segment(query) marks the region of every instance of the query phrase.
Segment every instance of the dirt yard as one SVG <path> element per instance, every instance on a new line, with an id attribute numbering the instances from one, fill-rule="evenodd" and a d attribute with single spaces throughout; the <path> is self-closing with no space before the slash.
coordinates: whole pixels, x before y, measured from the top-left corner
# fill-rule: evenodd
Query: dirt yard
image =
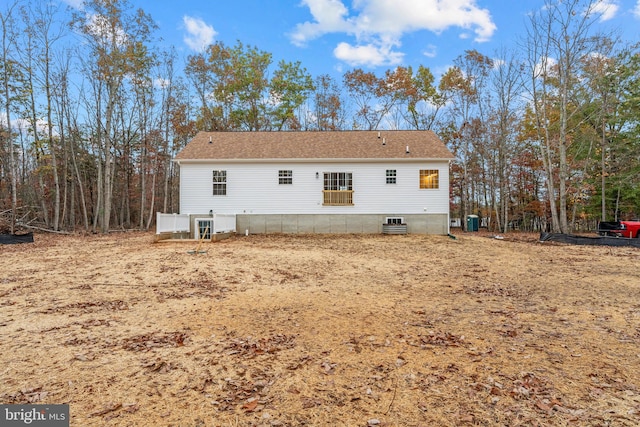
<path id="1" fill-rule="evenodd" d="M 70 403 L 71 426 L 515 426 L 640 426 L 640 253 L 639 249 L 573 246 L 536 242 L 536 236 L 508 235 L 502 240 L 476 234 L 458 234 L 457 240 L 439 236 L 241 236 L 202 245 L 206 253 L 190 254 L 196 243 L 153 243 L 153 234 L 119 233 L 106 236 L 66 236 L 36 235 L 34 244 L 0 246 L 0 403 Z"/>

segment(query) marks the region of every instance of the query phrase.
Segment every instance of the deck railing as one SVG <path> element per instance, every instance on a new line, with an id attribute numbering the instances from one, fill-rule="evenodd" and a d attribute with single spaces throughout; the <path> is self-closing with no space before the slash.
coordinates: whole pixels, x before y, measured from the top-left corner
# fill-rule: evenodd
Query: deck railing
<path id="1" fill-rule="evenodd" d="M 185 232 L 189 232 L 190 228 L 189 215 L 183 214 L 173 214 L 157 213 L 156 230 L 156 234 L 167 233 L 171 232 L 174 233 Z"/>
<path id="2" fill-rule="evenodd" d="M 328 206 L 348 206 L 353 205 L 353 190 L 323 190 L 323 205 Z"/>
<path id="3" fill-rule="evenodd" d="M 213 214 L 214 225 L 213 232 L 217 233 L 236 232 L 236 214 Z"/>
<path id="4" fill-rule="evenodd" d="M 191 232 L 190 227 L 190 218 L 188 214 L 171 214 L 157 213 L 156 234 L 167 233 L 178 233 Z M 236 214 L 213 214 L 209 217 L 198 217 L 198 219 L 210 219 L 214 225 L 210 228 L 209 232 L 213 234 L 219 233 L 234 232 L 236 231 Z"/>

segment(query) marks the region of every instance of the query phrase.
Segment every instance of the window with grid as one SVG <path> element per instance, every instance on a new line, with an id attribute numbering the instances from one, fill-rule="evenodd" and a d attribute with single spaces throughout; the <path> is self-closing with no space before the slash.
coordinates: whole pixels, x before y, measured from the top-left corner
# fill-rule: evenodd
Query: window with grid
<path id="1" fill-rule="evenodd" d="M 386 172 L 386 184 L 396 184 L 396 179 L 397 173 L 396 175 L 396 170 L 387 169 Z"/>
<path id="2" fill-rule="evenodd" d="M 386 217 L 386 224 L 389 225 L 403 225 L 404 223 L 404 218 L 402 217 Z"/>
<path id="3" fill-rule="evenodd" d="M 332 206 L 353 206 L 353 188 L 352 173 L 346 172 L 324 172 L 323 195 L 323 205 Z"/>
<path id="4" fill-rule="evenodd" d="M 226 171 L 222 170 L 213 170 L 213 196 L 220 195 L 227 195 L 227 176 Z"/>
<path id="5" fill-rule="evenodd" d="M 324 190 L 333 191 L 343 191 L 352 190 L 352 173 L 340 172 L 331 172 L 327 173 L 324 173 Z"/>
<path id="6" fill-rule="evenodd" d="M 420 185 L 420 189 L 439 189 L 439 170 L 420 170 L 420 179 L 419 183 Z"/>
<path id="7" fill-rule="evenodd" d="M 279 170 L 278 177 L 278 183 L 281 184 L 292 184 L 292 170 Z"/>

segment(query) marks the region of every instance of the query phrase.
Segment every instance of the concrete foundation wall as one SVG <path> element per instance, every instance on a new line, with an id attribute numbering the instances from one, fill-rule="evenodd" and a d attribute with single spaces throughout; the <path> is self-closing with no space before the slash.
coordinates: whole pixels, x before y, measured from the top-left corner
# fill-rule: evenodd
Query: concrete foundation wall
<path id="1" fill-rule="evenodd" d="M 448 215 L 444 214 L 331 214 L 317 215 L 313 214 L 237 214 L 236 233 L 263 234 L 283 233 L 287 234 L 324 233 L 339 234 L 343 233 L 366 234 L 382 234 L 382 225 L 387 217 L 403 217 L 409 234 L 428 234 L 445 235 L 449 232 Z"/>

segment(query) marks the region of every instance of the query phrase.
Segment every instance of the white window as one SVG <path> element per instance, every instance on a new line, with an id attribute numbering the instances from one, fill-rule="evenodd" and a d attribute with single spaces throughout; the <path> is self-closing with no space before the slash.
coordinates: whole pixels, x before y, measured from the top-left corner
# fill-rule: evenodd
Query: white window
<path id="1" fill-rule="evenodd" d="M 323 205 L 328 206 L 353 206 L 353 181 L 351 172 L 324 172 L 323 199 Z"/>
<path id="2" fill-rule="evenodd" d="M 203 240 L 211 239 L 212 229 L 213 231 L 213 219 L 196 219 L 196 239 L 205 239 Z"/>
<path id="3" fill-rule="evenodd" d="M 278 183 L 282 185 L 283 184 L 292 184 L 292 170 L 279 170 L 278 177 Z"/>
<path id="4" fill-rule="evenodd" d="M 396 170 L 388 169 L 386 171 L 386 184 L 396 184 L 397 171 Z"/>
<path id="5" fill-rule="evenodd" d="M 385 222 L 388 225 L 399 225 L 404 224 L 404 218 L 402 217 L 386 217 Z"/>
<path id="6" fill-rule="evenodd" d="M 222 195 L 227 195 L 227 176 L 225 170 L 213 170 L 213 196 Z"/>
<path id="7" fill-rule="evenodd" d="M 419 183 L 419 189 L 439 189 L 439 170 L 420 170 Z"/>
<path id="8" fill-rule="evenodd" d="M 329 191 L 343 191 L 352 190 L 352 173 L 346 172 L 324 172 L 324 190 Z"/>

